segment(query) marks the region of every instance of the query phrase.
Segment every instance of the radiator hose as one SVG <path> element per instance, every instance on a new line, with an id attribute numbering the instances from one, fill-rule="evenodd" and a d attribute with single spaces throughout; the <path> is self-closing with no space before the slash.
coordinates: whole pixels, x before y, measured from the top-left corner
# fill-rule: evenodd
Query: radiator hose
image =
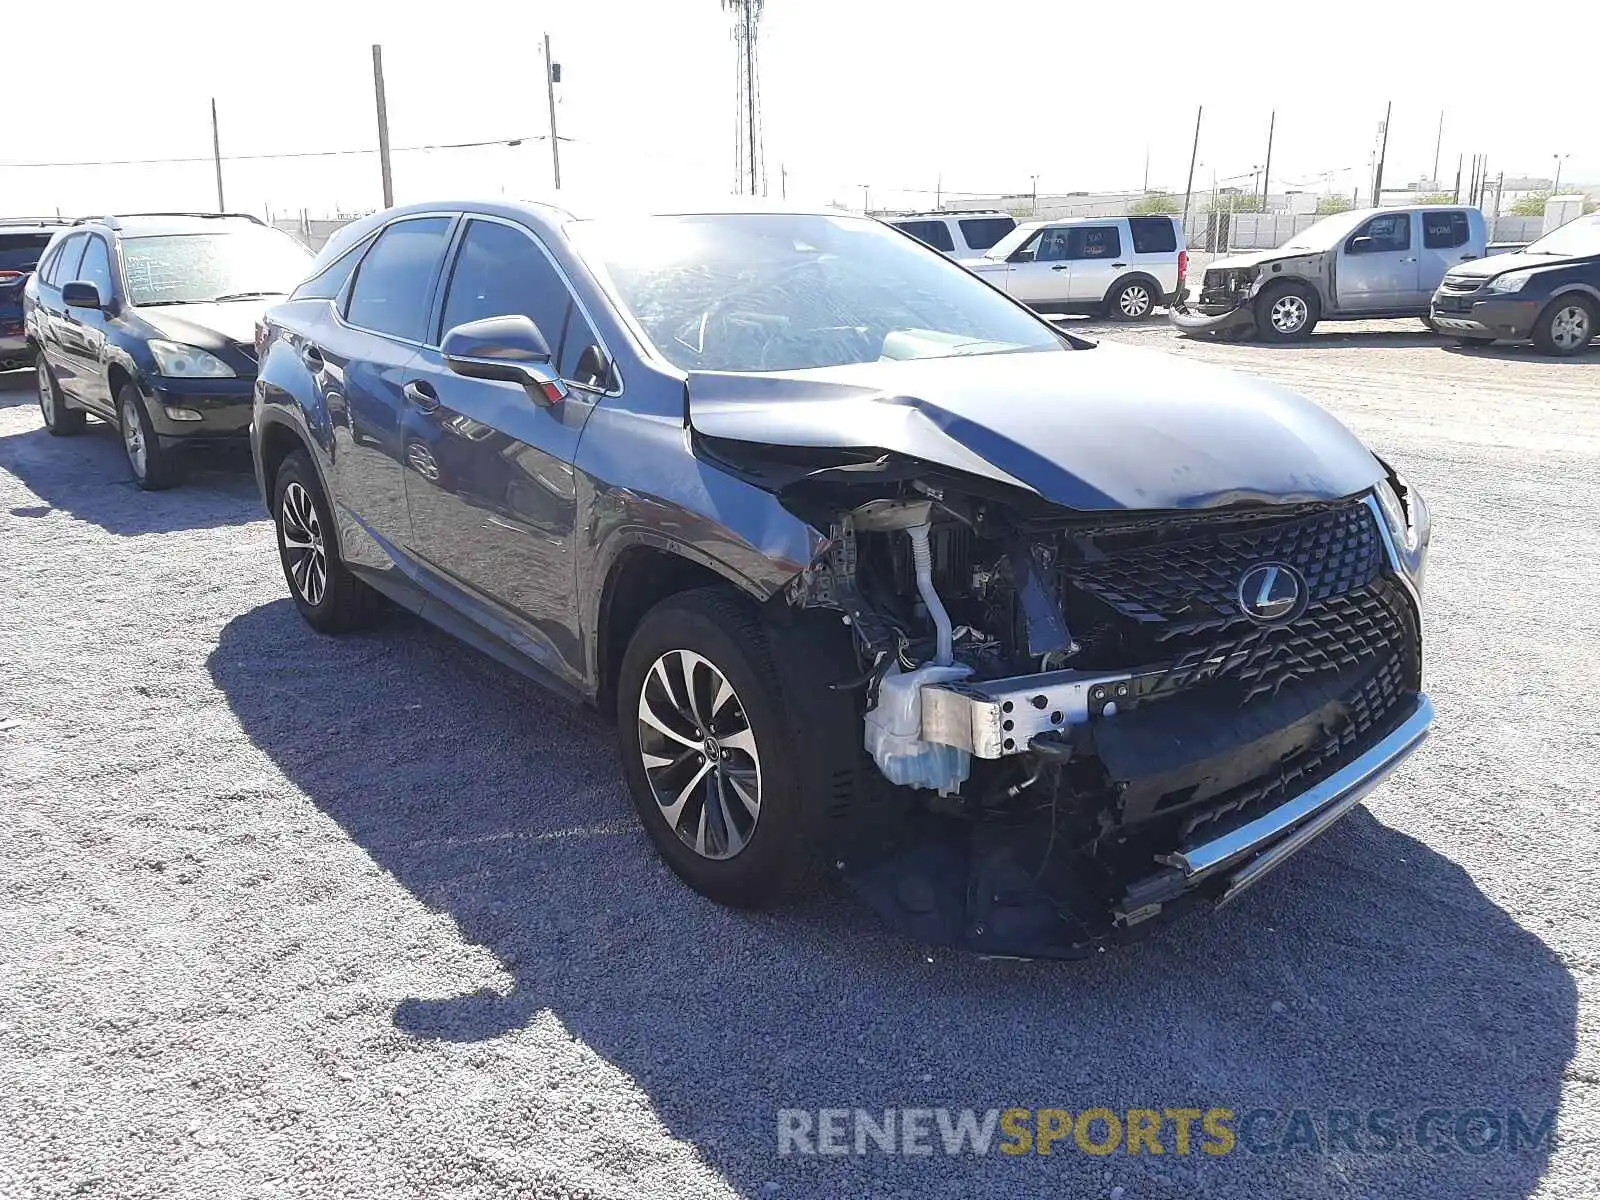
<path id="1" fill-rule="evenodd" d="M 930 526 L 926 523 L 908 527 L 906 531 L 912 546 L 913 561 L 918 592 L 936 628 L 936 651 L 933 665 L 948 666 L 953 663 L 953 637 L 951 620 L 934 587 L 932 576 L 932 555 L 929 538 Z"/>

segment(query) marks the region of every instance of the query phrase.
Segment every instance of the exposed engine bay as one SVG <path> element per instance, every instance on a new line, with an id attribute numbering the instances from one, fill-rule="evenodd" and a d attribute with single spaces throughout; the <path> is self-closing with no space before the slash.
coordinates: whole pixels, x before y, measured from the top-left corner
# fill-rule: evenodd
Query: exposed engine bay
<path id="1" fill-rule="evenodd" d="M 916 791 L 912 814 L 897 837 L 844 860 L 847 875 L 870 904 L 914 935 L 998 955 L 1071 956 L 1179 910 L 1206 878 L 1186 856 L 1301 794 L 1392 733 L 1420 691 L 1420 646 L 1415 607 L 1386 557 L 1381 512 L 1370 498 L 1159 513 L 1077 513 L 984 481 L 968 481 L 887 456 L 819 466 L 813 453 L 767 447 L 758 468 L 741 447 L 733 452 L 827 538 L 811 566 L 789 585 L 788 604 L 839 611 L 855 633 L 865 746 L 887 781 Z"/>

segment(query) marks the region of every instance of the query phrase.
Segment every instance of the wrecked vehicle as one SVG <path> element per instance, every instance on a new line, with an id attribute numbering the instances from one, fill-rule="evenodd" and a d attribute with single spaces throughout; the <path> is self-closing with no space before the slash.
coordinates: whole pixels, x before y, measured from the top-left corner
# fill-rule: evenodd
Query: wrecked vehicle
<path id="1" fill-rule="evenodd" d="M 1486 256 L 1486 224 L 1479 209 L 1463 206 L 1422 206 L 1347 211 L 1317 221 L 1277 249 L 1230 254 L 1209 262 L 1202 277 L 1168 313 L 1179 332 L 1289 342 L 1308 336 L 1320 321 L 1418 316 L 1427 321 L 1431 297 L 1450 268 Z"/>
<path id="2" fill-rule="evenodd" d="M 750 906 L 775 903 L 832 870 L 911 935 L 995 954 L 1072 955 L 1152 926 L 1194 900 L 1231 898 L 1337 821 L 1425 737 L 1433 711 L 1423 690 L 1420 604 L 1430 525 L 1421 495 L 1311 402 L 1211 367 L 1071 337 L 935 252 L 869 219 L 821 211 L 713 206 L 597 219 L 544 205 L 450 204 L 393 209 L 347 227 L 320 255 L 311 278 L 266 317 L 253 431 L 256 468 L 293 603 L 316 630 L 359 628 L 385 595 L 551 688 L 614 713 L 629 792 L 655 848 L 681 879 L 718 902 Z"/>

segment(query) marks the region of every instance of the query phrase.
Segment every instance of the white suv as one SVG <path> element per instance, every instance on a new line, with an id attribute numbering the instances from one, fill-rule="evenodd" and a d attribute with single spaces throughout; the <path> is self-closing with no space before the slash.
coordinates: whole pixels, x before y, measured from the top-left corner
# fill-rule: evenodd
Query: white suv
<path id="1" fill-rule="evenodd" d="M 963 260 L 964 265 L 1033 308 L 1051 311 L 1086 312 L 1127 320 L 1142 319 L 1180 293 L 1188 262 L 1179 219 L 1169 216 L 1079 218 L 1022 224 L 980 257 Z"/>
<path id="2" fill-rule="evenodd" d="M 983 254 L 1016 228 L 1017 222 L 1009 214 L 997 210 L 989 211 L 902 214 L 888 219 L 889 223 L 952 258 L 963 259 Z"/>

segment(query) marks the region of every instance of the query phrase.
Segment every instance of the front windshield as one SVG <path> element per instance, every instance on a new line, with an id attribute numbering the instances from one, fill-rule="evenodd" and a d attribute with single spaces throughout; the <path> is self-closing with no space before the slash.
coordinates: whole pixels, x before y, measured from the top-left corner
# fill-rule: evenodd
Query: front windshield
<path id="1" fill-rule="evenodd" d="M 1362 220 L 1369 214 L 1362 211 L 1353 211 L 1328 216 L 1294 235 L 1281 248 L 1320 251 L 1332 248 Z"/>
<path id="2" fill-rule="evenodd" d="M 236 231 L 123 237 L 121 244 L 123 272 L 129 302 L 137 306 L 206 302 L 287 294 L 306 274 L 313 256 L 304 247 L 280 231 L 251 225 Z"/>
<path id="3" fill-rule="evenodd" d="M 1037 223 L 1030 223 L 1015 227 L 992 246 L 983 256 L 987 258 L 1005 261 L 1042 227 Z"/>
<path id="4" fill-rule="evenodd" d="M 1067 343 L 1044 324 L 946 258 L 874 220 L 859 217 L 757 213 L 650 217 L 641 220 L 578 222 L 569 228 L 577 245 L 661 355 L 683 370 L 765 372 L 807 369 L 892 359 L 926 358 L 1066 348 Z"/>
<path id="5" fill-rule="evenodd" d="M 1576 219 L 1560 227 L 1529 245 L 1524 252 L 1528 254 L 1560 256 L 1583 256 L 1600 254 L 1600 213 Z"/>

